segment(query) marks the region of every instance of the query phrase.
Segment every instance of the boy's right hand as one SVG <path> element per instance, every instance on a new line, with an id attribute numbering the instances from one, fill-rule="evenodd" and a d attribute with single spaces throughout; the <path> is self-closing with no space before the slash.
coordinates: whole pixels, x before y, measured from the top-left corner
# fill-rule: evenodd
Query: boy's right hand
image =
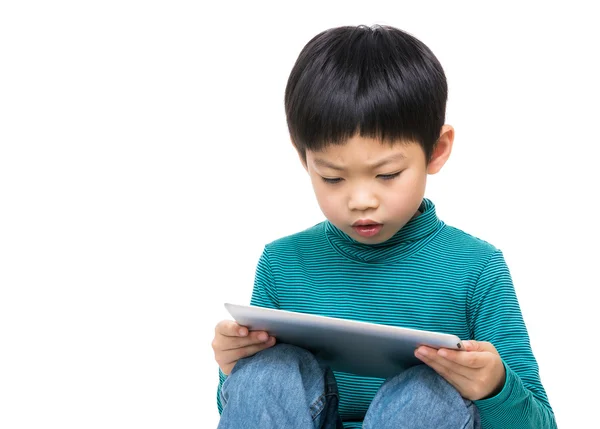
<path id="1" fill-rule="evenodd" d="M 267 332 L 263 331 L 250 331 L 245 327 L 233 321 L 225 320 L 218 323 L 215 329 L 215 336 L 212 345 L 215 354 L 215 358 L 221 370 L 225 375 L 229 375 L 235 364 L 239 359 L 251 356 L 275 344 L 275 337 L 269 336 Z"/>

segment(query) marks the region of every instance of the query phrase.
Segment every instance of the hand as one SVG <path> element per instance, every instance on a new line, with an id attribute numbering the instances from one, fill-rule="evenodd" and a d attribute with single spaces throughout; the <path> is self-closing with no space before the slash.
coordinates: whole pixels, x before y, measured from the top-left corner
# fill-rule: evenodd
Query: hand
<path id="1" fill-rule="evenodd" d="M 504 385 L 506 376 L 503 361 L 495 348 L 490 342 L 462 341 L 464 350 L 436 349 L 424 346 L 420 346 L 415 352 L 415 356 L 429 366 L 456 388 L 464 399 L 475 400 L 491 397 L 499 393 Z"/>
<path id="2" fill-rule="evenodd" d="M 240 325 L 233 321 L 225 320 L 218 323 L 215 329 L 215 336 L 212 345 L 215 354 L 215 358 L 221 370 L 224 374 L 229 375 L 235 364 L 239 359 L 251 356 L 262 350 L 270 347 L 275 344 L 275 338 L 262 331 L 248 331 L 248 328 Z"/>

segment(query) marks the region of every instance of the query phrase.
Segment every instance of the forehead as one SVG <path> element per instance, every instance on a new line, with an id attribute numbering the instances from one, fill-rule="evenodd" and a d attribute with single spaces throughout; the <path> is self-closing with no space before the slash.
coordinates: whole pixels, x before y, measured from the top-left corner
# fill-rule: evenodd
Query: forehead
<path id="1" fill-rule="evenodd" d="M 418 143 L 411 141 L 382 142 L 381 140 L 366 137 L 354 136 L 342 144 L 329 145 L 318 151 L 307 151 L 307 160 L 319 162 L 321 160 L 334 161 L 338 163 L 347 163 L 370 164 L 387 159 L 394 161 L 398 161 L 415 158 L 419 158 L 425 154 Z"/>

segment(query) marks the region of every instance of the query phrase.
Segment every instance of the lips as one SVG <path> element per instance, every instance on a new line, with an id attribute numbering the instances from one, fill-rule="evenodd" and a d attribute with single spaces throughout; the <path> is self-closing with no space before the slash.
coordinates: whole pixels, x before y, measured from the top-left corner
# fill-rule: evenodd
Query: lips
<path id="1" fill-rule="evenodd" d="M 372 220 L 368 219 L 362 219 L 355 222 L 352 226 L 353 230 L 359 235 L 363 237 L 370 237 L 374 236 L 380 232 L 383 226 L 383 225 Z"/>
<path id="2" fill-rule="evenodd" d="M 359 226 L 378 225 L 380 225 L 380 223 L 374 221 L 369 219 L 362 219 L 358 220 L 352 224 L 352 227 Z"/>

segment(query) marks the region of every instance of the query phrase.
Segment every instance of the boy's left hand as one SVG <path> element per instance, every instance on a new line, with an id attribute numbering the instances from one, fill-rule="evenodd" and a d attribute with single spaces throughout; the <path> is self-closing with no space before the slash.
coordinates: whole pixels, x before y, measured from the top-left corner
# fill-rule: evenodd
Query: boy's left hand
<path id="1" fill-rule="evenodd" d="M 414 355 L 429 366 L 456 388 L 463 398 L 471 400 L 476 400 L 490 397 L 499 393 L 504 385 L 506 376 L 504 365 L 495 347 L 490 342 L 468 341 L 463 341 L 464 351 L 445 349 L 436 349 L 424 346 L 417 348 Z"/>

